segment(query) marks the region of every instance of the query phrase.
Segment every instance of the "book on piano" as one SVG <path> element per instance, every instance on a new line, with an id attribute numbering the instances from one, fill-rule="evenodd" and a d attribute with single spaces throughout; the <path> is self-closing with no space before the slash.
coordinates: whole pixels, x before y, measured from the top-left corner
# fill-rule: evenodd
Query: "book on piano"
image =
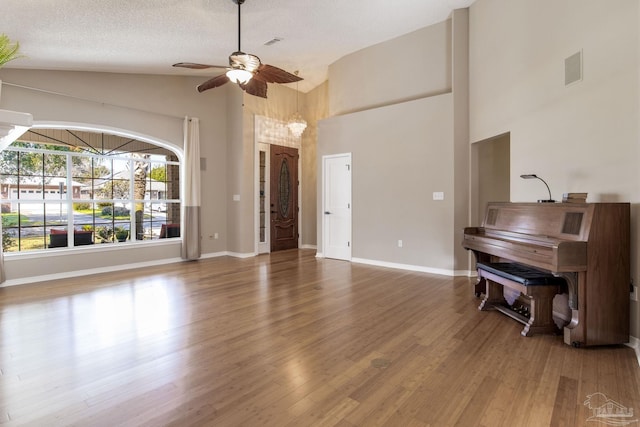
<path id="1" fill-rule="evenodd" d="M 564 193 L 563 195 L 562 202 L 565 203 L 586 203 L 587 193 Z"/>

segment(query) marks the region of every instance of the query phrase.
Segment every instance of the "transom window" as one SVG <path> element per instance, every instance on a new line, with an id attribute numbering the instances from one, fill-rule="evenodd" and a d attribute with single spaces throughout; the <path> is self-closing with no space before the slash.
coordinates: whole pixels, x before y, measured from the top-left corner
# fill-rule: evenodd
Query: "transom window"
<path id="1" fill-rule="evenodd" d="M 180 166 L 177 156 L 167 149 L 145 142 L 113 135 L 67 130 L 36 129 L 29 131 L 0 154 L 0 183 L 2 222 L 2 243 L 5 252 L 19 252 L 37 250 L 57 250 L 70 247 L 103 244 L 129 244 L 163 238 L 180 237 L 180 201 L 179 186 Z"/>

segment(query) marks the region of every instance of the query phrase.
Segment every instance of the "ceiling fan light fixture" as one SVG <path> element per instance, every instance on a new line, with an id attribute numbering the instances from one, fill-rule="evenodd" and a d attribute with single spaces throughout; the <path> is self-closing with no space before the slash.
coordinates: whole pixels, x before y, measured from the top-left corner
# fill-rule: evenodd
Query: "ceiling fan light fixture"
<path id="1" fill-rule="evenodd" d="M 254 74 L 246 70 L 240 69 L 231 69 L 226 72 L 226 76 L 234 83 L 247 84 Z"/>

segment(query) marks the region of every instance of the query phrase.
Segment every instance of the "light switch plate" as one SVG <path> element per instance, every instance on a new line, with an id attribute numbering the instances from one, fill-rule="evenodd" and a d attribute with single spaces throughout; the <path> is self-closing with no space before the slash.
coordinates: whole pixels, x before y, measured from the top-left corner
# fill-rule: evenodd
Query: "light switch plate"
<path id="1" fill-rule="evenodd" d="M 444 192 L 433 192 L 433 200 L 444 200 Z"/>

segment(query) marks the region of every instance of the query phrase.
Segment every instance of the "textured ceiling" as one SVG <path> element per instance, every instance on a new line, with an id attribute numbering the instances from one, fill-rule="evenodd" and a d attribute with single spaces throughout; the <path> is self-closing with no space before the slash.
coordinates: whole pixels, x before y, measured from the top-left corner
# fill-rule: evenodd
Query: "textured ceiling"
<path id="1" fill-rule="evenodd" d="M 184 70 L 171 67 L 173 63 L 185 61 L 221 65 L 227 64 L 229 54 L 237 49 L 237 5 L 230 0 L 2 0 L 0 32 L 20 42 L 22 52 L 26 57 L 7 63 L 6 68 L 47 69 L 186 75 L 207 77 L 218 74 L 218 70 Z M 242 51 L 259 56 L 263 62 L 290 71 L 299 70 L 305 81 L 300 83 L 300 90 L 307 91 L 326 80 L 328 65 L 350 53 L 447 19 L 454 8 L 469 7 L 473 0 L 247 0 L 242 7 Z M 275 37 L 283 40 L 270 46 L 263 45 Z"/>

